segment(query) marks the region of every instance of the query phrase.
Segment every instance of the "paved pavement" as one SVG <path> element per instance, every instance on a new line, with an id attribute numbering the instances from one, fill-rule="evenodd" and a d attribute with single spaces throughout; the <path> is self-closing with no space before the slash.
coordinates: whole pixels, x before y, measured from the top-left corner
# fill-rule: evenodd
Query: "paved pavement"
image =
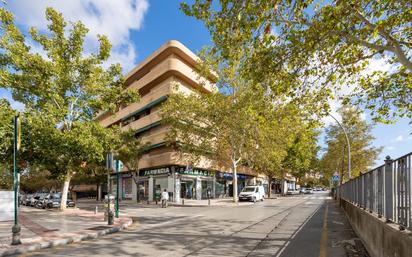
<path id="1" fill-rule="evenodd" d="M 104 222 L 103 212 L 96 214 L 93 212 L 76 209 L 68 209 L 64 212 L 53 210 L 48 210 L 38 209 L 31 207 L 21 206 L 19 210 L 19 223 L 21 226 L 21 238 L 22 244 L 15 246 L 10 245 L 12 236 L 11 229 L 13 222 L 0 222 L 0 256 L 12 252 L 17 251 L 24 252 L 30 250 L 43 248 L 58 244 L 60 245 L 69 243 L 75 241 L 80 241 L 89 238 L 94 238 L 100 235 L 114 232 L 121 228 L 130 225 L 132 219 L 124 217 L 116 220 L 114 226 L 107 226 L 107 222 Z"/>
<path id="2" fill-rule="evenodd" d="M 297 196 L 266 200 L 255 204 L 233 207 L 222 206 L 202 207 L 171 207 L 166 209 L 158 208 L 145 208 L 139 206 L 123 208 L 122 214 L 134 216 L 137 222 L 133 227 L 118 233 L 102 237 L 96 240 L 31 253 L 24 256 L 85 256 L 89 255 L 110 256 L 298 256 L 306 257 L 315 256 L 365 256 L 355 235 L 348 224 L 340 208 L 324 192 L 311 195 Z"/>

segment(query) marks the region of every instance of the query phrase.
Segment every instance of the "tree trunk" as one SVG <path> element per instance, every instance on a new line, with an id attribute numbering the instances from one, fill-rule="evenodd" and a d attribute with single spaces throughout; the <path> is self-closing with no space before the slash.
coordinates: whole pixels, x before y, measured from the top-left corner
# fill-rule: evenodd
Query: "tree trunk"
<path id="1" fill-rule="evenodd" d="M 233 202 L 237 203 L 238 201 L 238 191 L 237 184 L 238 186 L 237 175 L 237 166 L 235 162 L 233 162 Z"/>
<path id="2" fill-rule="evenodd" d="M 272 177 L 270 176 L 268 176 L 268 198 L 272 197 L 271 196 L 271 188 L 272 184 L 271 186 L 272 182 Z"/>
<path id="3" fill-rule="evenodd" d="M 139 180 L 139 172 L 137 171 L 136 173 L 138 174 L 136 175 L 132 173 L 132 177 L 136 186 L 136 200 L 138 204 L 140 200 L 139 197 L 139 184 L 138 186 Z"/>
<path id="4" fill-rule="evenodd" d="M 71 177 L 70 173 L 68 172 L 65 177 L 65 178 L 62 190 L 62 194 L 61 201 L 60 210 L 63 211 L 66 209 L 67 199 Z"/>

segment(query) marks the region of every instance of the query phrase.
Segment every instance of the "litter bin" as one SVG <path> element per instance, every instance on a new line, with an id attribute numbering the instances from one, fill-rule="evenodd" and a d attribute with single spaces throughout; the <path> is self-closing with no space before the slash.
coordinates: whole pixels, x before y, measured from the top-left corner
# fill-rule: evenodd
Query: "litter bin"
<path id="1" fill-rule="evenodd" d="M 114 215 L 115 203 L 115 197 L 111 195 L 110 195 L 109 199 L 107 195 L 106 194 L 104 201 L 106 210 L 105 213 L 104 217 L 104 221 L 108 221 L 108 224 L 111 225 L 113 224 Z"/>

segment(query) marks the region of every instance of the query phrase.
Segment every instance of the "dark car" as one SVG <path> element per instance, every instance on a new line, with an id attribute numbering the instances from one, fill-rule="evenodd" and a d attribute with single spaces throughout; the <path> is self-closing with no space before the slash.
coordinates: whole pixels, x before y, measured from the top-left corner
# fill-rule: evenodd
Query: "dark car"
<path id="1" fill-rule="evenodd" d="M 42 193 L 38 195 L 40 196 L 39 197 L 36 202 L 35 205 L 36 208 L 43 208 L 43 210 L 46 206 L 45 203 L 47 195 L 48 194 Z"/>
<path id="2" fill-rule="evenodd" d="M 61 204 L 61 193 L 55 193 L 53 194 L 49 194 L 47 198 L 47 202 L 46 207 L 49 208 L 59 208 Z M 68 197 L 66 201 L 66 207 L 74 207 L 75 205 L 74 201 Z"/>
<path id="3" fill-rule="evenodd" d="M 41 194 L 37 193 L 33 195 L 30 199 L 30 201 L 29 206 L 30 206 L 34 207 L 37 203 L 38 199 L 39 201 L 40 195 Z"/>
<path id="4" fill-rule="evenodd" d="M 56 208 L 60 207 L 61 199 L 61 195 L 57 193 L 51 193 L 53 194 L 49 194 L 46 198 L 46 200 L 45 202 L 46 208 Z"/>

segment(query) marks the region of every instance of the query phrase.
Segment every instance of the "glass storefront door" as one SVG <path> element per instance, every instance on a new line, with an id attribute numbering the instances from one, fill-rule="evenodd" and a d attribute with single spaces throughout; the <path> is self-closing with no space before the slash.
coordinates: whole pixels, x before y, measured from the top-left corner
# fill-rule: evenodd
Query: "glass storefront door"
<path id="1" fill-rule="evenodd" d="M 202 179 L 201 181 L 201 185 L 202 191 L 201 189 L 202 194 L 201 198 L 204 199 L 214 198 L 213 191 L 213 179 L 206 179 L 208 180 Z"/>
<path id="2" fill-rule="evenodd" d="M 186 199 L 195 199 L 196 197 L 196 190 L 195 181 L 193 180 L 186 179 L 182 179 L 180 187 L 180 197 Z"/>
<path id="3" fill-rule="evenodd" d="M 137 200 L 140 201 L 147 201 L 149 197 L 149 182 L 146 178 L 146 180 L 139 180 L 137 190 Z"/>

